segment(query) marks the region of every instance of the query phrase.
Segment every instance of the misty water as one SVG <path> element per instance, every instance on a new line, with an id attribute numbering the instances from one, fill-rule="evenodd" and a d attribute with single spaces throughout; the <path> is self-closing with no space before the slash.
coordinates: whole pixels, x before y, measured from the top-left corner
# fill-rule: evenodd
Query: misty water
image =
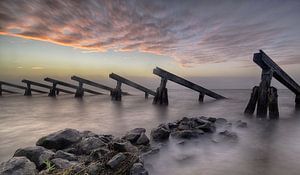
<path id="1" fill-rule="evenodd" d="M 108 95 L 88 95 L 81 99 L 76 99 L 71 95 L 62 95 L 55 98 L 51 98 L 44 95 L 35 95 L 31 97 L 26 97 L 19 95 L 5 95 L 0 98 L 0 162 L 9 159 L 17 148 L 29 146 L 33 146 L 38 138 L 64 128 L 74 128 L 81 131 L 90 130 L 96 133 L 111 134 L 118 136 L 135 127 L 145 127 L 148 135 L 151 129 L 163 122 L 174 121 L 183 117 L 202 116 L 226 118 L 230 121 L 243 120 L 248 122 L 248 128 L 234 128 L 238 135 L 238 141 L 233 143 L 228 142 L 220 143 L 213 143 L 209 136 L 190 141 L 183 145 L 172 139 L 161 149 L 159 154 L 149 157 L 145 163 L 150 174 L 159 175 L 221 175 L 225 174 L 238 175 L 256 174 L 267 175 L 299 175 L 300 169 L 300 115 L 294 108 L 294 95 L 286 90 L 279 90 L 280 121 L 263 121 L 253 118 L 247 118 L 243 115 L 243 111 L 248 101 L 250 94 L 250 90 L 215 90 L 230 99 L 217 101 L 206 97 L 204 104 L 197 103 L 198 94 L 190 90 L 184 89 L 169 89 L 169 107 L 163 107 L 152 105 L 152 97 L 144 99 L 143 94 L 139 94 L 133 91 L 134 95 L 123 97 L 122 102 L 113 102 Z"/>

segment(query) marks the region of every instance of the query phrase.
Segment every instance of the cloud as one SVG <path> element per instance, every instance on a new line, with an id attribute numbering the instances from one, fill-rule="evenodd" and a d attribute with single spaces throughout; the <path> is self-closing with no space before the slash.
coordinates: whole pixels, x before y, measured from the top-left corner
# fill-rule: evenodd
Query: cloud
<path id="1" fill-rule="evenodd" d="M 298 21 L 300 17 L 300 2 L 291 0 L 285 1 L 268 0 L 262 1 L 225 1 L 209 0 L 199 1 L 195 0 L 181 1 L 174 0 L 170 1 L 126 0 L 88 0 L 84 1 L 76 0 L 1 0 L 0 5 L 0 34 L 20 37 L 50 42 L 71 47 L 82 49 L 88 52 L 113 50 L 122 52 L 129 51 L 137 51 L 169 56 L 173 58 L 184 66 L 192 66 L 196 64 L 227 62 L 251 62 L 252 53 L 262 49 L 274 56 L 276 61 L 283 64 L 300 64 L 300 25 Z"/>

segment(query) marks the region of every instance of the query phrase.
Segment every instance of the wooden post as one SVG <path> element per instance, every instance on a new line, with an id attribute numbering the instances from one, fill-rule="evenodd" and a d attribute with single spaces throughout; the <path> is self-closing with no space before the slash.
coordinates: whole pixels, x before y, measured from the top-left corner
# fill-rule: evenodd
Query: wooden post
<path id="1" fill-rule="evenodd" d="M 122 97 L 122 92 L 121 87 L 122 83 L 119 81 L 117 81 L 117 85 L 115 89 L 112 90 L 111 95 L 111 99 L 115 101 L 121 101 Z"/>
<path id="2" fill-rule="evenodd" d="M 271 81 L 273 75 L 273 71 L 270 69 L 263 69 L 262 72 L 261 78 L 261 82 L 259 88 L 258 98 L 257 109 L 257 117 L 260 118 L 265 118 L 267 117 L 268 99 L 268 92 L 270 87 Z"/>
<path id="3" fill-rule="evenodd" d="M 275 87 L 270 87 L 269 94 L 269 118 L 272 119 L 278 119 L 279 117 L 278 101 L 278 97 L 277 90 Z"/>
<path id="4" fill-rule="evenodd" d="M 198 101 L 201 103 L 203 103 L 205 94 L 202 92 L 200 92 L 199 95 Z"/>
<path id="5" fill-rule="evenodd" d="M 166 78 L 161 78 L 161 81 L 160 86 L 161 87 L 157 88 L 155 98 L 153 100 L 153 104 L 168 105 L 168 94 L 166 86 L 167 80 Z"/>
<path id="6" fill-rule="evenodd" d="M 2 84 L 0 82 L 0 96 L 2 96 Z"/>
<path id="7" fill-rule="evenodd" d="M 79 82 L 79 85 L 76 90 L 75 97 L 76 98 L 82 98 L 84 94 L 83 83 L 81 82 Z"/>
<path id="8" fill-rule="evenodd" d="M 258 96 L 259 87 L 258 86 L 254 86 L 252 90 L 251 96 L 247 106 L 244 112 L 244 114 L 248 115 L 252 115 L 254 113 L 257 102 Z"/>
<path id="9" fill-rule="evenodd" d="M 149 93 L 145 92 L 145 99 L 148 99 L 149 95 Z"/>
<path id="10" fill-rule="evenodd" d="M 300 94 L 297 94 L 295 100 L 295 105 L 296 109 L 300 109 Z"/>
<path id="11" fill-rule="evenodd" d="M 54 82 L 52 88 L 51 88 L 49 93 L 48 96 L 53 97 L 55 97 L 57 93 L 57 89 L 56 88 L 57 84 L 55 83 Z"/>
<path id="12" fill-rule="evenodd" d="M 31 86 L 28 82 L 27 84 L 27 88 L 25 90 L 24 96 L 31 96 L 32 95 L 31 90 Z"/>

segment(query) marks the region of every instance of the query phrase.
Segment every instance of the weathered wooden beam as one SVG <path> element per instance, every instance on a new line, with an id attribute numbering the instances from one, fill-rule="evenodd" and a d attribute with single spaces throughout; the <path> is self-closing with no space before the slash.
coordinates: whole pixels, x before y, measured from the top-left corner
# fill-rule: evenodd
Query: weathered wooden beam
<path id="1" fill-rule="evenodd" d="M 273 71 L 270 69 L 263 69 L 262 71 L 261 80 L 258 93 L 257 111 L 257 117 L 260 118 L 265 118 L 267 117 L 268 101 L 269 90 L 271 82 L 272 77 L 273 75 Z"/>
<path id="2" fill-rule="evenodd" d="M 300 108 L 300 94 L 297 94 L 295 99 L 295 103 L 296 105 L 295 106 L 298 111 Z"/>
<path id="3" fill-rule="evenodd" d="M 258 86 L 254 86 L 256 87 L 253 87 L 250 99 L 246 108 L 244 112 L 244 114 L 248 115 L 252 115 L 254 113 L 258 98 L 259 87 Z"/>
<path id="4" fill-rule="evenodd" d="M 4 92 L 12 94 L 20 94 L 17 92 L 5 89 L 2 89 L 2 92 Z"/>
<path id="5" fill-rule="evenodd" d="M 53 92 L 54 90 L 54 86 L 56 90 L 56 85 L 60 85 L 75 89 L 79 88 L 78 87 L 78 86 L 68 83 L 58 80 L 50 78 L 48 78 L 48 77 L 44 79 L 45 81 L 53 83 Z M 93 94 L 98 94 L 96 95 L 102 94 L 102 93 L 95 91 L 89 89 L 83 88 L 85 92 L 87 92 Z"/>
<path id="6" fill-rule="evenodd" d="M 28 87 L 26 87 L 10 83 L 6 82 L 0 81 L 0 84 L 16 88 L 20 89 L 25 90 L 25 94 L 23 95 L 26 95 L 26 90 L 28 90 Z M 30 88 L 31 91 L 39 93 L 47 93 L 47 92 L 36 89 L 34 89 Z"/>
<path id="7" fill-rule="evenodd" d="M 156 93 L 153 91 L 147 88 L 136 83 L 125 78 L 113 73 L 112 73 L 108 76 L 111 78 L 117 81 L 125 84 L 132 87 L 144 92 L 152 95 L 155 96 Z"/>
<path id="8" fill-rule="evenodd" d="M 117 81 L 117 85 L 116 88 L 111 91 L 111 100 L 117 101 L 121 101 L 122 97 L 122 92 L 121 87 L 122 83 L 119 81 Z"/>
<path id="9" fill-rule="evenodd" d="M 35 85 L 33 86 L 38 86 L 43 88 L 50 89 L 53 87 L 49 85 L 48 85 L 33 81 L 25 79 L 23 79 L 22 82 L 28 84 Z M 59 88 L 55 88 L 60 92 L 62 92 L 70 94 L 74 94 L 76 93 L 68 90 L 67 90 Z"/>
<path id="10" fill-rule="evenodd" d="M 263 69 L 272 69 L 274 78 L 275 78 L 285 86 L 289 89 L 296 94 L 300 94 L 300 87 L 291 77 L 274 62 L 270 57 L 261 50 L 260 51 L 260 52 L 254 54 L 253 61 L 257 64 Z"/>
<path id="11" fill-rule="evenodd" d="M 216 99 L 225 99 L 225 97 L 207 89 L 196 84 L 178 76 L 162 69 L 158 67 L 156 67 L 153 71 L 154 74 L 166 79 L 174 82 L 181 85 L 196 91 L 202 93 L 203 93 L 206 95 Z"/>

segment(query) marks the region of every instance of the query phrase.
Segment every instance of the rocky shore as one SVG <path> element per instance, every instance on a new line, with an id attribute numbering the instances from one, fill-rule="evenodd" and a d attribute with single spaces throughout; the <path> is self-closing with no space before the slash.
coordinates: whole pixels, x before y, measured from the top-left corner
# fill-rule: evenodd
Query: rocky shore
<path id="1" fill-rule="evenodd" d="M 147 175 L 149 174 L 144 165 L 144 159 L 153 154 L 159 154 L 160 148 L 167 144 L 170 137 L 180 140 L 201 139 L 201 135 L 209 135 L 216 134 L 217 137 L 212 137 L 212 142 L 218 142 L 226 140 L 236 141 L 238 137 L 236 133 L 231 131 L 232 125 L 243 128 L 247 127 L 247 123 L 240 120 L 232 123 L 223 118 L 204 117 L 193 117 L 189 118 L 185 117 L 174 122 L 161 124 L 157 127 L 151 130 L 150 139 L 146 134 L 146 129 L 142 128 L 136 128 L 129 131 L 121 137 L 115 137 L 111 135 L 106 135 L 96 134 L 90 131 L 85 131 L 81 132 L 74 129 L 66 129 L 53 133 L 41 138 L 36 142 L 36 146 L 17 149 L 12 158 L 7 161 L 0 164 L 0 175 L 45 175 L 49 174 L 66 175 Z M 223 129 L 217 131 L 217 128 Z"/>

